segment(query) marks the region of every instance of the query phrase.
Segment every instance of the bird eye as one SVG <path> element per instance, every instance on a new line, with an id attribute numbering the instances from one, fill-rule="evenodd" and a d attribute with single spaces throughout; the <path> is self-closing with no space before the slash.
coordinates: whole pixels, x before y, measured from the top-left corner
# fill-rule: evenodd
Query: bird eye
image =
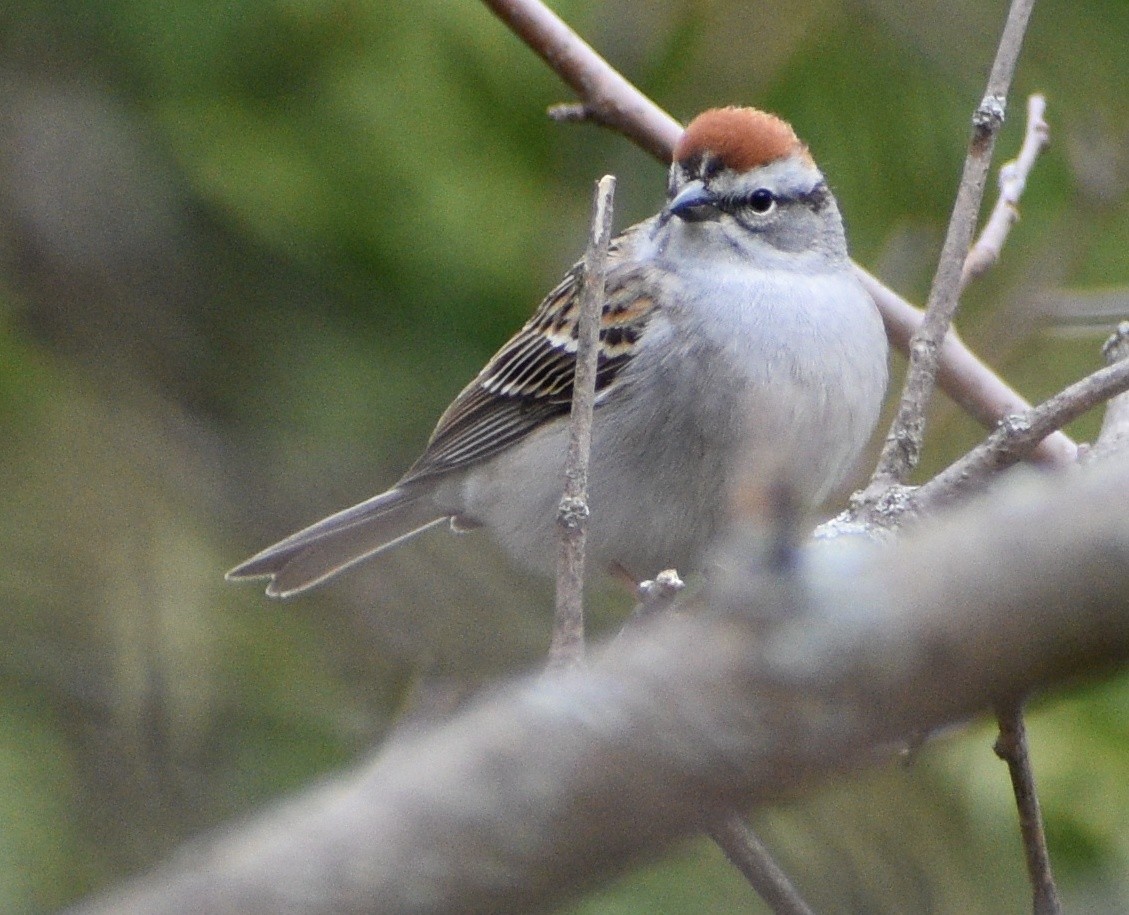
<path id="1" fill-rule="evenodd" d="M 775 197 L 772 192 L 765 188 L 759 188 L 752 193 L 749 198 L 749 205 L 754 212 L 762 215 L 768 213 L 774 208 L 776 201 Z"/>

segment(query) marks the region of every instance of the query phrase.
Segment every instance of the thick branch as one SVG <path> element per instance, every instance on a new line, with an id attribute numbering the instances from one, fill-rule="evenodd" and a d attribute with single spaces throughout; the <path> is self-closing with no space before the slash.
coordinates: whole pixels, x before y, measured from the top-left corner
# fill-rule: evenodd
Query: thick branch
<path id="1" fill-rule="evenodd" d="M 743 577 L 714 584 L 711 612 L 644 625 L 600 653 L 589 669 L 538 677 L 512 685 L 431 732 L 405 736 L 368 765 L 191 849 L 160 870 L 79 911 L 84 913 L 357 912 L 495 912 L 547 906 L 703 827 L 703 813 L 762 803 L 859 758 L 874 744 L 951 723 L 1049 684 L 1127 662 L 1129 648 L 1129 467 L 1112 460 L 1069 476 L 1024 478 L 858 562 L 834 548 L 812 551 L 801 569 L 805 587 L 755 590 Z"/>
<path id="2" fill-rule="evenodd" d="M 886 439 L 872 482 L 872 489 L 905 482 L 919 462 L 926 421 L 926 411 L 936 383 L 942 344 L 958 306 L 962 271 L 968 252 L 981 202 L 997 133 L 1003 122 L 1008 92 L 1034 0 L 1012 0 L 984 98 L 973 116 L 973 129 L 956 200 L 928 301 L 924 321 L 910 343 L 910 362 L 899 407 Z"/>

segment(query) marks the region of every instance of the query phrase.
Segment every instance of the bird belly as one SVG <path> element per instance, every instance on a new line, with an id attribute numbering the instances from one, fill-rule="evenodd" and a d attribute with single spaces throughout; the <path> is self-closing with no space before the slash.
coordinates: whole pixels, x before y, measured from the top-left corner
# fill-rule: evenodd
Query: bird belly
<path id="1" fill-rule="evenodd" d="M 862 289 L 848 286 L 845 301 L 840 277 L 834 300 L 813 281 L 812 299 L 829 303 L 825 309 L 795 308 L 794 276 L 789 310 L 782 311 L 763 282 L 714 291 L 713 303 L 727 310 L 726 319 L 689 327 L 674 316 L 657 316 L 648 326 L 643 344 L 594 418 L 589 477 L 588 561 L 591 568 L 619 564 L 640 579 L 672 567 L 687 575 L 701 568 L 710 544 L 734 516 L 766 503 L 767 488 L 783 483 L 808 505 L 819 504 L 850 470 L 874 427 L 885 388 L 885 364 L 858 358 L 858 324 L 862 322 L 873 352 L 884 352 L 885 336 L 875 308 Z M 556 517 L 563 486 L 568 424 L 562 417 L 471 472 L 462 481 L 461 501 L 467 515 L 485 525 L 510 554 L 534 570 L 553 571 L 559 538 Z M 781 334 L 780 321 L 803 324 Z M 701 302 L 691 314 L 704 314 Z"/>

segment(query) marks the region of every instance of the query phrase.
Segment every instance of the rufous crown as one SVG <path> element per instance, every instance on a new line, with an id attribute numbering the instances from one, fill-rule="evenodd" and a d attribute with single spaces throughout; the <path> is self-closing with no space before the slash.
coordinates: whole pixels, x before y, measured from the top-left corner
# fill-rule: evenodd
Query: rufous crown
<path id="1" fill-rule="evenodd" d="M 739 172 L 745 172 L 782 158 L 795 155 L 812 165 L 812 160 L 806 146 L 799 140 L 790 124 L 774 115 L 756 108 L 732 106 L 707 110 L 694 118 L 686 128 L 675 147 L 673 155 L 676 162 L 684 162 L 708 152 L 726 167 Z"/>

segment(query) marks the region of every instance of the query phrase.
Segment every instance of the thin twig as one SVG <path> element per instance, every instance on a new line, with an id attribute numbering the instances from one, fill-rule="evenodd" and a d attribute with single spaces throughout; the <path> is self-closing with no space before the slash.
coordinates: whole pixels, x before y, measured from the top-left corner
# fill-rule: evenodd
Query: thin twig
<path id="1" fill-rule="evenodd" d="M 1028 411 L 1032 405 L 978 359 L 951 327 L 943 340 L 938 380 L 941 388 L 975 419 L 988 429 L 994 429 L 1007 416 Z M 908 352 L 910 339 L 921 325 L 924 313 L 857 265 L 854 272 L 879 306 L 890 341 L 904 352 Z M 1063 432 L 1054 432 L 1038 444 L 1031 456 L 1032 460 L 1045 465 L 1059 467 L 1072 465 L 1077 459 L 1078 445 Z"/>
<path id="2" fill-rule="evenodd" d="M 1026 863 L 1031 884 L 1034 915 L 1059 915 L 1061 908 L 1050 862 L 1045 833 L 1029 752 L 1021 705 L 1015 703 L 997 708 L 1000 731 L 994 750 L 1008 765 L 1019 818 Z M 1108 402 L 1102 427 L 1095 446 L 1084 453 L 1085 462 L 1091 463 L 1118 455 L 1129 445 L 1129 393 L 1122 393 Z M 1121 323 L 1102 348 L 1103 355 L 1112 368 L 1129 366 L 1129 321 Z"/>
<path id="3" fill-rule="evenodd" d="M 1027 178 L 1039 156 L 1050 142 L 1050 129 L 1045 119 L 1046 101 L 1044 95 L 1034 94 L 1028 98 L 1027 123 L 1024 139 L 1017 157 L 1002 166 L 999 173 L 1000 194 L 990 216 L 976 241 L 969 251 L 963 265 L 960 283 L 961 292 L 965 289 L 969 282 L 985 272 L 998 261 L 1003 246 L 1012 228 L 1019 219 L 1018 205 L 1026 185 Z"/>
<path id="4" fill-rule="evenodd" d="M 586 529 L 589 512 L 587 486 L 599 345 L 600 320 L 603 306 L 608 249 L 610 243 L 615 177 L 607 174 L 596 185 L 591 228 L 584 259 L 584 272 L 581 290 L 576 359 L 564 488 L 557 519 L 562 534 L 558 561 L 556 602 L 548 665 L 551 670 L 582 665 L 584 653 L 584 630 L 583 599 Z"/>
<path id="5" fill-rule="evenodd" d="M 1015 797 L 1027 869 L 1032 888 L 1032 910 L 1035 915 L 1060 915 L 1062 909 L 1053 875 L 1042 816 L 1036 788 L 1021 704 L 1016 703 L 998 707 L 997 716 L 1000 732 L 994 748 L 997 755 L 1007 763 Z M 1122 393 L 1108 402 L 1102 428 L 1095 446 L 1085 454 L 1087 461 L 1095 461 L 1117 453 L 1129 443 L 1129 393 Z M 1114 334 L 1103 345 L 1102 351 L 1111 369 L 1129 368 L 1129 321 L 1121 323 Z"/>
<path id="6" fill-rule="evenodd" d="M 578 93 L 589 118 L 620 133 L 660 160 L 667 163 L 683 127 L 629 82 L 539 0 L 482 0 L 485 4 Z M 1031 405 L 949 333 L 940 355 L 940 373 L 937 380 L 942 389 L 986 428 L 992 429 L 1007 415 L 1029 409 Z M 883 316 L 892 343 L 907 354 L 911 336 L 922 325 L 923 311 L 906 301 L 856 264 L 856 273 L 873 296 Z M 1039 445 L 1032 458 L 1055 465 L 1074 462 L 1076 443 L 1058 432 Z"/>
<path id="7" fill-rule="evenodd" d="M 1007 762 L 1016 804 L 1029 879 L 1031 883 L 1034 915 L 1058 915 L 1062 911 L 1053 875 L 1029 751 L 1021 704 L 998 707 L 997 714 L 1000 731 L 995 747 L 996 754 Z M 1091 401 L 1098 402 L 1109 396 L 1109 388 L 1115 383 L 1122 392 L 1109 400 L 1097 444 L 1083 454 L 1087 461 L 1095 461 L 1117 453 L 1129 443 L 1129 393 L 1124 393 L 1129 387 L 1129 322 L 1123 322 L 1103 347 L 1103 354 L 1110 366 L 1058 394 L 1035 410 L 1049 417 L 1056 412 L 1055 405 L 1068 412 Z M 953 472 L 979 452 L 989 454 L 992 438 L 1011 437 L 1011 432 L 1018 426 L 1017 438 L 1031 439 L 1032 435 L 1023 425 L 1039 425 L 1039 418 L 1029 417 L 1022 423 L 1005 423 L 989 441 L 917 491 L 912 499 L 929 498 L 931 487 L 944 487 L 947 477 L 958 483 L 965 477 Z M 975 477 L 977 473 L 969 468 L 969 475 Z"/>
<path id="8" fill-rule="evenodd" d="M 1084 457 L 1086 462 L 1099 460 L 1129 448 L 1129 392 L 1111 399 L 1107 405 L 1101 428 L 1097 440 L 1093 446 L 1086 450 Z M 1121 321 L 1115 332 L 1103 345 L 1102 352 L 1107 362 L 1112 365 L 1129 360 L 1129 321 Z"/>
<path id="9" fill-rule="evenodd" d="M 998 707 L 999 735 L 994 746 L 995 753 L 1007 763 L 1017 806 L 1027 868 L 1033 894 L 1033 915 L 1061 915 L 1062 910 L 1053 876 L 1045 835 L 1041 811 L 1030 760 L 1021 704 L 1011 704 Z"/>
<path id="10" fill-rule="evenodd" d="M 1050 431 L 1060 428 L 1102 403 L 1129 390 L 1129 361 L 1121 361 L 1105 367 L 1078 381 L 1027 412 L 1007 417 L 985 441 L 915 490 L 910 499 L 913 510 L 920 512 L 935 508 L 986 482 L 990 476 L 1024 459 Z"/>
<path id="11" fill-rule="evenodd" d="M 870 487 L 873 491 L 906 481 L 920 459 L 928 404 L 936 384 L 942 344 L 958 305 L 962 270 L 967 256 L 982 198 L 996 136 L 1004 118 L 1006 99 L 1034 0 L 1012 0 L 985 94 L 972 119 L 973 129 L 954 208 L 929 297 L 924 321 L 910 343 L 910 362 L 899 407 L 886 438 Z"/>
<path id="12" fill-rule="evenodd" d="M 744 817 L 734 814 L 708 829 L 708 834 L 726 855 L 729 860 L 744 876 L 775 915 L 813 915 L 812 910 L 800 895 L 785 872 L 778 866 L 767 848 Z"/>
<path id="13" fill-rule="evenodd" d="M 994 429 L 1005 418 L 1031 409 L 1031 404 L 986 365 L 967 347 L 953 328 L 949 328 L 942 346 L 937 382 L 942 390 L 984 427 Z M 909 352 L 910 340 L 920 327 L 924 313 L 857 265 L 854 272 L 877 304 L 891 342 L 904 352 Z M 1078 445 L 1066 433 L 1056 432 L 1043 439 L 1031 454 L 1032 460 L 1050 467 L 1068 467 L 1078 459 Z"/>

